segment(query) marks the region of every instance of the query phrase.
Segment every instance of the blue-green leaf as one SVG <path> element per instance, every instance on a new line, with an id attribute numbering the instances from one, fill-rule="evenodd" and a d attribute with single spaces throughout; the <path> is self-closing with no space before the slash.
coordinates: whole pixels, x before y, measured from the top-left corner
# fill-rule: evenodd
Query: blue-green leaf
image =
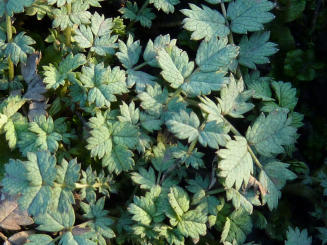
<path id="1" fill-rule="evenodd" d="M 217 149 L 219 148 L 219 144 L 221 146 L 225 146 L 228 141 L 230 141 L 230 136 L 227 134 L 229 130 L 229 128 L 225 128 L 223 123 L 217 123 L 217 121 L 211 121 L 207 123 L 206 123 L 204 128 L 203 129 L 199 131 L 199 135 L 198 139 L 200 143 L 204 146 L 208 146 L 212 148 Z"/>
<path id="2" fill-rule="evenodd" d="M 110 173 L 114 172 L 118 175 L 119 174 L 123 171 L 128 171 L 133 169 L 134 162 L 133 157 L 132 159 L 133 154 L 126 146 L 122 145 L 118 145 L 118 146 L 113 147 L 112 151 L 104 156 L 103 160 L 102 161 L 102 166 L 104 167 L 108 166 L 108 169 Z"/>
<path id="3" fill-rule="evenodd" d="M 13 13 L 20 13 L 24 11 L 24 7 L 28 7 L 32 5 L 35 1 L 36 0 L 10 0 L 6 1 L 1 1 L 0 4 L 0 17 L 1 17 L 6 13 L 11 17 L 13 17 Z"/>
<path id="4" fill-rule="evenodd" d="M 113 124 L 112 130 L 113 142 L 118 145 L 122 145 L 126 146 L 130 149 L 135 149 L 135 148 L 139 142 L 138 135 L 138 131 L 136 127 L 129 122 L 117 122 Z"/>
<path id="5" fill-rule="evenodd" d="M 246 85 L 249 90 L 253 90 L 256 92 L 255 93 L 252 98 L 261 99 L 264 101 L 274 101 L 270 87 L 270 82 L 273 80 L 269 77 L 260 77 L 260 71 L 256 71 L 251 74 L 252 75 L 246 74 L 244 77 L 244 81 Z"/>
<path id="6" fill-rule="evenodd" d="M 150 167 L 148 173 L 144 168 L 140 168 L 138 169 L 139 173 L 135 172 L 131 173 L 131 179 L 136 183 L 140 185 L 140 188 L 148 190 L 150 190 L 152 186 L 155 186 L 156 182 L 155 183 L 156 179 L 155 173 L 152 167 Z"/>
<path id="7" fill-rule="evenodd" d="M 157 8 L 158 10 L 163 9 L 161 10 L 167 14 L 175 12 L 174 11 L 174 5 L 175 5 L 181 2 L 178 0 L 150 0 L 149 3 L 153 3 L 156 9 Z"/>
<path id="8" fill-rule="evenodd" d="M 305 229 L 300 232 L 299 228 L 297 227 L 293 230 L 290 226 L 289 229 L 286 233 L 287 241 L 285 241 L 285 245 L 293 245 L 297 244 L 306 245 L 311 245 L 312 243 L 312 237 L 308 237 L 308 234 L 307 229 Z"/>
<path id="9" fill-rule="evenodd" d="M 117 52 L 116 55 L 122 64 L 125 68 L 130 69 L 138 62 L 140 54 L 141 54 L 142 48 L 140 45 L 140 41 L 133 42 L 133 36 L 129 34 L 128 40 L 127 40 L 126 44 L 123 42 L 119 40 L 119 51 L 121 52 Z"/>
<path id="10" fill-rule="evenodd" d="M 159 172 L 163 172 L 167 170 L 175 161 L 172 157 L 172 153 L 170 148 L 169 146 L 165 146 L 163 143 L 159 142 L 158 142 L 157 146 L 156 146 L 153 148 L 154 158 L 151 159 L 152 164 L 157 171 Z"/>

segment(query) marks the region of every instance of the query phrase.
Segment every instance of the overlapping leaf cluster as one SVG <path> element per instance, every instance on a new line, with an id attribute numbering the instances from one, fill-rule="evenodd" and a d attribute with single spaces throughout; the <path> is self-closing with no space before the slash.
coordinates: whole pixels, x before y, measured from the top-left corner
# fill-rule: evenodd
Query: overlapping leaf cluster
<path id="1" fill-rule="evenodd" d="M 139 7 L 137 2 L 128 2 L 120 10 L 123 18 L 132 20 L 126 30 L 120 18 L 109 18 L 87 9 L 101 6 L 100 0 L 40 0 L 36 1 L 9 0 L 0 3 L 0 14 L 9 17 L 26 9 L 26 14 L 35 15 L 41 20 L 47 14 L 52 20 L 52 30 L 46 41 L 52 44 L 46 49 L 60 58 L 42 67 L 42 80 L 36 69 L 39 59 L 30 69 L 26 68 L 27 54 L 34 53 L 34 41 L 22 32 L 6 42 L 6 32 L 0 28 L 0 46 L 3 69 L 2 73 L 7 74 L 6 63 L 22 64 L 22 75 L 28 86 L 27 92 L 18 78 L 3 76 L 0 87 L 12 94 L 0 103 L 0 133 L 4 133 L 11 149 L 18 147 L 25 161 L 11 159 L 6 166 L 6 176 L 1 182 L 2 192 L 11 195 L 20 194 L 17 204 L 32 217 L 39 231 L 60 232 L 57 237 L 39 233 L 26 235 L 25 240 L 32 244 L 87 244 L 104 244 L 113 237 L 118 244 L 130 242 L 141 244 L 184 244 L 190 238 L 196 244 L 203 236 L 227 244 L 243 244 L 254 225 L 259 227 L 253 213 L 254 207 L 267 205 L 270 210 L 276 208 L 284 185 L 298 176 L 288 169 L 287 156 L 292 156 L 303 116 L 293 111 L 297 103 L 296 91 L 289 82 L 275 81 L 270 77 L 261 77 L 257 68 L 270 62 L 268 57 L 277 52 L 276 44 L 269 42 L 269 32 L 264 31 L 264 24 L 275 18 L 271 12 L 275 5 L 269 0 L 243 0 L 227 1 L 207 0 L 209 6 L 189 4 L 190 8 L 181 10 L 184 15 L 183 28 L 189 31 L 193 40 L 201 40 L 194 56 L 181 49 L 169 35 L 161 35 L 141 46 L 141 42 L 135 39 L 132 27 L 137 20 L 145 27 L 150 27 L 155 16 L 150 6 L 169 14 L 174 12 L 179 0 L 149 0 Z M 124 185 L 135 186 L 132 196 L 121 205 L 96 194 L 109 196 L 109 192 L 124 193 Z M 306 237 L 307 233 L 290 230 L 287 236 L 290 242 L 298 236 Z M 36 100 L 43 105 L 27 118 L 24 111 L 31 111 Z M 102 170 L 98 176 L 90 166 L 84 170 L 85 163 Z M 246 132 L 238 132 L 238 125 L 246 125 Z M 113 214 L 109 216 L 107 206 L 115 206 Z M 266 223 L 264 215 L 257 211 L 261 223 Z M 241 34 L 241 39 L 234 41 L 233 33 Z M 121 180 L 116 189 L 112 177 Z M 45 96 L 49 96 L 51 107 L 47 108 Z M 215 154 L 213 159 L 207 159 L 208 152 Z M 76 156 L 82 161 L 83 170 L 77 162 Z M 66 110 L 65 117 L 58 116 Z M 29 109 L 22 106 L 29 102 Z M 8 74 L 12 71 L 8 64 Z M 194 176 L 193 169 L 199 172 Z"/>

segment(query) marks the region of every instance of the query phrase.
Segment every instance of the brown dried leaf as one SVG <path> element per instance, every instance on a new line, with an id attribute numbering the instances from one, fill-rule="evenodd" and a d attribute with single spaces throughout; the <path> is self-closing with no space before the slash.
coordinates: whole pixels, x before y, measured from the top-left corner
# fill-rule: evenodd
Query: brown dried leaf
<path id="1" fill-rule="evenodd" d="M 5 241 L 3 245 L 21 245 L 27 243 L 27 237 L 35 233 L 35 232 L 31 230 L 29 231 L 23 231 L 16 233 L 10 237 L 9 238 L 9 239 Z"/>
<path id="2" fill-rule="evenodd" d="M 89 232 L 91 229 L 88 227 L 79 227 L 77 226 L 73 228 L 72 233 L 74 235 L 79 235 L 81 236 L 85 233 Z"/>
<path id="3" fill-rule="evenodd" d="M 266 187 L 261 184 L 256 178 L 251 175 L 250 176 L 248 183 L 245 187 L 243 185 L 243 188 L 242 188 L 245 193 L 249 188 L 251 188 L 253 186 L 255 192 L 259 190 L 260 192 L 263 196 L 267 194 L 269 194 L 269 192 Z"/>
<path id="4" fill-rule="evenodd" d="M 5 195 L 5 199 L 0 201 L 0 227 L 10 230 L 19 230 L 21 229 L 20 225 L 29 225 L 34 223 L 32 218 L 28 215 L 27 211 L 24 211 L 24 212 L 19 209 L 17 201 L 19 197 L 19 195 L 10 195 L 12 196 Z"/>

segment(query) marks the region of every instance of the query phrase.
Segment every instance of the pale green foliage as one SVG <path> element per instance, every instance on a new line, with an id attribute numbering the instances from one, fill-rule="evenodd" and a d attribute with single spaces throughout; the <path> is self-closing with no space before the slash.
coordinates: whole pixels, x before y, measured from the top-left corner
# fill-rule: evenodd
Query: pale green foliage
<path id="1" fill-rule="evenodd" d="M 191 243 L 244 244 L 253 227 L 263 229 L 267 227 L 266 213 L 256 210 L 256 206 L 267 205 L 270 210 L 277 208 L 282 188 L 297 176 L 294 172 L 308 174 L 304 164 L 296 160 L 289 160 L 298 137 L 297 128 L 302 126 L 303 115 L 293 111 L 297 103 L 296 90 L 289 82 L 275 82 L 272 77 L 260 77 L 260 72 L 251 70 L 269 62 L 269 57 L 277 52 L 276 44 L 269 42 L 270 32 L 261 32 L 264 24 L 275 18 L 270 12 L 275 4 L 267 0 L 207 0 L 208 5 L 189 4 L 189 9 L 182 9 L 182 27 L 188 31 L 192 41 L 171 39 L 169 35 L 160 35 L 148 41 L 133 28 L 154 26 L 150 31 L 162 30 L 154 12 L 161 10 L 167 14 L 174 12 L 180 0 L 160 0 L 138 1 L 119 2 L 121 15 L 107 17 L 87 10 L 91 7 L 101 7 L 101 0 L 0 0 L 0 15 L 10 16 L 24 11 L 28 15 L 35 15 L 40 21 L 47 14 L 53 24 L 43 53 L 44 61 L 39 53 L 33 53 L 35 41 L 23 32 L 13 35 L 12 41 L 0 27 L 0 93 L 0 132 L 8 143 L 13 155 L 18 152 L 23 158 L 9 160 L 5 167 L 5 176 L 1 181 L 1 193 L 17 195 L 19 209 L 32 217 L 37 229 L 37 234 L 30 234 L 26 240 L 31 244 L 127 244 L 182 245 Z M 306 230 L 302 231 L 289 229 L 286 244 L 310 242 Z M 318 228 L 323 243 L 327 241 L 324 228 Z M 23 80 L 18 69 L 12 70 L 10 61 L 18 67 L 22 67 Z M 9 149 L 0 142 L 0 154 Z M 325 176 L 321 176 L 321 187 L 326 187 Z M 178 46 L 180 41 L 189 46 L 183 49 Z M 105 1 L 102 6 L 112 6 L 110 1 Z M 43 44 L 37 43 L 36 47 L 43 49 Z M 37 116 L 27 116 L 34 110 Z"/>
<path id="2" fill-rule="evenodd" d="M 299 228 L 297 226 L 294 231 L 291 227 L 289 227 L 289 231 L 286 232 L 287 240 L 286 242 L 285 240 L 285 245 L 292 245 L 299 244 L 308 245 L 312 244 L 312 237 L 308 237 L 308 234 L 307 229 L 305 229 L 300 232 Z"/>

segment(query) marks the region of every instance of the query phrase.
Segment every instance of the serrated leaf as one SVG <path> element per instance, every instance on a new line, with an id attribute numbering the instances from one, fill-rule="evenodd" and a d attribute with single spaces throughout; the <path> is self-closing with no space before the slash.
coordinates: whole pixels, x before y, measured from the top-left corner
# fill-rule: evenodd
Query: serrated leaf
<path id="1" fill-rule="evenodd" d="M 161 10 L 161 8 L 163 12 L 167 14 L 172 13 L 173 13 L 175 9 L 174 6 L 175 5 L 181 2 L 178 0 L 150 0 L 149 3 L 153 3 L 156 9 Z"/>
<path id="2" fill-rule="evenodd" d="M 272 79 L 268 77 L 260 77 L 260 73 L 259 71 L 255 71 L 252 75 L 246 74 L 244 77 L 244 81 L 246 85 L 249 90 L 253 90 L 256 92 L 255 93 L 252 98 L 261 99 L 264 101 L 273 101 L 272 94 L 270 87 L 270 82 Z"/>
<path id="3" fill-rule="evenodd" d="M 274 19 L 274 14 L 267 12 L 273 9 L 275 5 L 271 1 L 263 0 L 236 0 L 229 3 L 227 13 L 228 18 L 232 21 L 230 25 L 232 32 L 242 34 L 247 34 L 247 30 L 252 32 L 257 31 L 264 29 L 263 24 L 270 22 Z"/>
<path id="4" fill-rule="evenodd" d="M 139 108 L 136 108 L 135 110 L 135 104 L 132 100 L 128 107 L 127 104 L 123 101 L 122 100 L 123 105 L 120 106 L 120 110 L 121 116 L 118 116 L 119 121 L 121 122 L 125 122 L 125 121 L 129 122 L 134 125 L 136 125 L 138 122 L 140 118 L 140 113 Z"/>
<path id="5" fill-rule="evenodd" d="M 229 78 L 228 77 L 224 77 L 226 73 L 224 72 L 211 72 L 205 73 L 200 71 L 192 75 L 191 76 L 190 80 L 182 84 L 181 88 L 184 91 L 191 97 L 193 97 L 201 95 L 206 95 L 211 94 L 212 91 L 220 91 L 223 87 L 224 89 L 229 82 Z"/>
<path id="6" fill-rule="evenodd" d="M 321 241 L 322 239 L 322 243 L 323 245 L 327 243 L 327 228 L 321 227 L 316 227 L 320 233 L 320 234 L 317 235 L 317 236 Z"/>
<path id="7" fill-rule="evenodd" d="M 133 154 L 126 146 L 122 145 L 118 145 L 118 146 L 113 147 L 112 151 L 104 156 L 103 160 L 102 161 L 102 166 L 104 167 L 108 166 L 108 170 L 110 173 L 115 172 L 117 175 L 121 173 L 121 171 L 126 171 L 126 172 L 133 169 L 134 162 L 133 157 L 132 159 Z"/>
<path id="8" fill-rule="evenodd" d="M 35 219 L 35 223 L 39 225 L 37 229 L 50 232 L 55 232 L 63 230 L 65 228 L 69 229 L 68 228 L 72 227 L 75 221 L 75 216 L 73 208 L 70 205 L 70 208 L 65 212 L 60 212 L 56 210 L 52 211 L 49 211 L 44 214 L 40 214 L 40 215 L 34 218 Z"/>
<path id="9" fill-rule="evenodd" d="M 117 122 L 113 124 L 112 130 L 113 142 L 118 145 L 122 145 L 126 146 L 130 149 L 135 149 L 135 148 L 139 142 L 138 135 L 138 131 L 136 127 L 129 122 Z"/>
<path id="10" fill-rule="evenodd" d="M 142 197 L 140 198 L 136 196 L 134 198 L 134 202 L 129 205 L 128 210 L 129 212 L 133 214 L 133 215 L 132 219 L 141 223 L 141 224 L 148 225 L 152 222 L 152 218 L 155 214 L 156 212 L 156 208 L 154 202 L 150 199 L 152 198 Z"/>
<path id="11" fill-rule="evenodd" d="M 135 172 L 131 173 L 131 178 L 135 183 L 139 184 L 141 189 L 143 189 L 150 190 L 152 186 L 154 186 L 156 183 L 156 178 L 155 173 L 152 167 L 150 167 L 148 173 L 144 168 L 140 168 L 138 169 L 139 173 Z"/>
<path id="12" fill-rule="evenodd" d="M 262 64 L 271 63 L 267 57 L 273 55 L 279 50 L 276 48 L 277 44 L 270 42 L 266 42 L 269 40 L 270 34 L 269 32 L 265 32 L 260 35 L 260 32 L 256 32 L 248 39 L 247 35 L 244 35 L 240 41 L 239 45 L 240 47 L 239 59 L 238 60 L 240 64 L 247 67 L 251 69 L 256 69 L 256 64 Z"/>
<path id="13" fill-rule="evenodd" d="M 227 114 L 235 118 L 243 118 L 243 114 L 253 109 L 254 105 L 250 103 L 245 102 L 250 99 L 253 95 L 255 93 L 253 90 L 249 90 L 243 91 L 244 89 L 244 84 L 242 79 L 238 81 L 237 82 L 234 78 L 232 74 L 230 77 L 230 82 L 227 88 L 222 89 L 221 94 L 221 98 L 217 98 L 221 106 L 222 114 L 222 115 L 226 115 Z"/>
<path id="14" fill-rule="evenodd" d="M 11 58 L 12 62 L 16 65 L 17 65 L 19 61 L 24 64 L 26 63 L 27 59 L 27 54 L 31 54 L 34 52 L 34 48 L 29 46 L 36 43 L 35 42 L 31 37 L 27 36 L 25 36 L 25 32 L 21 32 L 16 36 L 14 37 L 13 41 L 7 44 L 6 47 L 4 51 L 6 56 Z M 1 10 L 1 5 L 0 7 L 0 12 Z"/>
<path id="15" fill-rule="evenodd" d="M 163 123 L 162 119 L 161 121 L 157 116 L 152 116 L 144 112 L 141 112 L 140 117 L 141 126 L 146 130 L 149 132 L 153 132 L 155 130 L 160 130 Z"/>
<path id="16" fill-rule="evenodd" d="M 64 233 L 59 242 L 60 245 L 94 245 L 98 244 L 90 240 L 86 237 L 77 235 L 75 235 L 71 232 L 69 231 Z"/>
<path id="17" fill-rule="evenodd" d="M 188 139 L 189 144 L 191 142 L 198 137 L 199 133 L 198 128 L 200 126 L 200 122 L 199 119 L 195 113 L 193 112 L 192 111 L 190 115 L 185 111 L 182 110 L 178 113 L 173 113 L 169 119 L 166 123 L 167 126 L 170 131 L 175 134 L 176 137 L 180 139 Z"/>
<path id="18" fill-rule="evenodd" d="M 128 91 L 126 86 L 125 77 L 125 72 L 119 69 L 119 67 L 115 67 L 111 70 L 110 66 L 104 69 L 104 64 L 100 63 L 96 65 L 90 62 L 89 66 L 84 66 L 82 69 L 82 74 L 80 75 L 80 79 L 84 86 L 89 89 L 88 94 L 88 102 L 90 103 L 95 102 L 96 106 L 101 108 L 105 106 L 110 108 L 110 102 L 116 101 L 116 97 L 115 94 L 120 94 L 124 93 Z"/>
<path id="19" fill-rule="evenodd" d="M 235 183 L 235 189 L 239 189 L 244 182 L 245 186 L 248 183 L 250 176 L 253 172 L 253 164 L 251 156 L 247 149 L 247 142 L 245 138 L 239 136 L 235 136 L 235 141 L 233 140 L 227 142 L 226 147 L 228 149 L 220 149 L 217 154 L 224 160 L 218 161 L 218 167 L 221 171 L 219 172 L 219 176 L 225 178 L 225 188 L 230 189 Z"/>
<path id="20" fill-rule="evenodd" d="M 155 19 L 156 15 L 150 11 L 153 9 L 149 8 L 142 9 L 142 11 L 139 11 L 136 1 L 133 5 L 132 3 L 128 1 L 125 6 L 118 11 L 123 14 L 123 18 L 128 19 L 135 22 L 140 21 L 140 22 L 142 26 L 150 28 L 152 24 L 152 20 Z"/>
<path id="21" fill-rule="evenodd" d="M 53 5 L 53 4 L 57 4 L 58 7 L 60 7 L 66 4 L 70 4 L 74 2 L 76 0 L 47 0 L 48 4 Z"/>
<path id="22" fill-rule="evenodd" d="M 10 0 L 6 1 L 1 1 L 0 4 L 0 17 L 2 17 L 6 12 L 11 18 L 13 15 L 13 13 L 19 13 L 24 12 L 24 7 L 28 7 L 32 5 L 35 1 L 36 0 Z"/>
<path id="23" fill-rule="evenodd" d="M 27 16 L 28 15 L 31 16 L 36 15 L 38 20 L 42 20 L 46 14 L 51 18 L 53 18 L 52 12 L 53 8 L 50 4 L 49 6 L 48 3 L 45 3 L 41 1 L 35 1 L 37 2 L 33 5 L 27 8 L 25 12 Z"/>
<path id="24" fill-rule="evenodd" d="M 205 214 L 201 212 L 197 212 L 195 209 L 184 214 L 183 215 L 181 219 L 182 219 L 182 221 L 178 223 L 177 228 L 178 230 L 183 236 L 198 240 L 199 239 L 199 235 L 204 236 L 206 233 L 207 228 L 206 226 L 207 218 L 206 214 Z"/>
<path id="25" fill-rule="evenodd" d="M 226 218 L 226 222 L 223 229 L 220 243 L 221 242 L 227 241 L 231 242 L 235 239 L 239 244 L 243 244 L 246 240 L 246 236 L 252 231 L 252 223 L 250 215 L 243 208 L 239 208 L 231 213 L 228 218 L 227 216 Z"/>
<path id="26" fill-rule="evenodd" d="M 71 52 L 65 59 L 61 61 L 58 68 L 56 68 L 53 64 L 49 64 L 49 66 L 42 66 L 45 71 L 44 75 L 45 77 L 43 82 L 48 85 L 46 87 L 47 89 L 51 88 L 55 89 L 59 87 L 60 85 L 64 85 L 66 80 L 68 77 L 68 72 L 70 72 L 76 69 L 82 65 L 86 63 L 86 57 L 82 54 L 78 54 L 74 56 Z"/>
<path id="27" fill-rule="evenodd" d="M 169 202 L 171 206 L 178 216 L 180 217 L 189 210 L 189 206 L 190 202 L 189 197 L 186 191 L 185 191 L 180 187 L 177 186 L 175 187 L 170 188 L 170 193 L 168 194 L 169 200 Z"/>
<path id="28" fill-rule="evenodd" d="M 259 175 L 259 180 L 262 185 L 266 187 L 269 193 L 265 195 L 262 195 L 262 204 L 267 203 L 270 210 L 271 210 L 277 207 L 279 198 L 281 197 L 280 189 L 282 189 L 286 183 L 287 180 L 294 180 L 298 176 L 286 168 L 290 165 L 280 162 L 270 162 L 264 166 Z"/>
<path id="29" fill-rule="evenodd" d="M 113 18 L 107 18 L 105 19 L 104 15 L 101 15 L 101 16 L 96 12 L 92 15 L 91 20 L 91 29 L 94 35 L 100 37 L 106 34 L 110 34 L 112 31 L 112 30 L 115 25 L 115 24 L 112 19 Z"/>
<path id="30" fill-rule="evenodd" d="M 199 104 L 200 109 L 204 112 L 208 114 L 207 119 L 207 121 L 217 121 L 217 123 L 219 123 L 223 122 L 223 120 L 221 114 L 221 108 L 219 103 L 215 104 L 212 100 L 205 96 L 201 97 L 198 98 L 203 102 Z M 219 99 L 217 98 L 216 98 L 217 100 Z"/>
<path id="31" fill-rule="evenodd" d="M 274 82 L 273 81 L 272 86 L 276 93 L 277 98 L 279 103 L 277 104 L 281 107 L 286 108 L 292 110 L 293 110 L 296 105 L 298 100 L 296 97 L 296 88 L 292 88 L 292 86 L 290 82 L 285 83 L 281 81 L 277 82 Z"/>
<path id="32" fill-rule="evenodd" d="M 223 38 L 218 40 L 218 38 L 214 37 L 207 42 L 202 41 L 198 49 L 196 57 L 196 62 L 200 68 L 202 72 L 215 72 L 220 70 L 227 71 L 228 67 L 236 57 L 238 55 L 238 51 L 239 47 L 235 46 L 236 45 L 227 44 L 228 42 L 227 38 Z"/>
<path id="33" fill-rule="evenodd" d="M 198 169 L 199 167 L 204 168 L 205 168 L 205 165 L 203 159 L 202 161 L 202 157 L 205 155 L 203 153 L 199 152 L 198 153 L 196 148 L 191 151 L 193 152 L 188 152 L 188 148 L 187 146 L 183 146 L 179 141 L 177 147 L 173 147 L 171 151 L 174 158 L 180 159 L 181 163 L 184 163 L 184 161 L 187 168 L 190 164 L 193 168 Z"/>
<path id="34" fill-rule="evenodd" d="M 225 146 L 228 141 L 230 140 L 230 136 L 227 133 L 223 123 L 218 123 L 215 121 L 211 121 L 207 123 L 206 123 L 204 128 L 203 129 L 199 131 L 199 135 L 198 139 L 201 144 L 206 147 L 207 145 L 212 148 L 217 149 L 219 148 L 219 144 L 221 146 Z"/>
<path id="35" fill-rule="evenodd" d="M 159 65 L 157 61 L 157 54 L 159 50 L 163 49 L 167 46 L 172 47 L 176 45 L 176 39 L 170 40 L 170 37 L 168 33 L 167 35 L 163 36 L 161 35 L 156 38 L 154 42 L 151 41 L 153 40 L 149 40 L 145 49 L 143 56 L 144 59 L 148 64 L 149 65 L 153 67 L 158 67 L 159 69 Z"/>
<path id="36" fill-rule="evenodd" d="M 141 107 L 150 115 L 159 117 L 163 111 L 164 103 L 167 101 L 168 97 L 168 91 L 164 86 L 163 90 L 160 85 L 156 82 L 155 86 L 147 85 L 146 90 L 146 92 L 143 92 L 138 95 L 139 99 L 143 102 L 141 102 Z"/>
<path id="37" fill-rule="evenodd" d="M 134 42 L 133 40 L 133 36 L 129 34 L 126 44 L 123 42 L 119 40 L 119 51 L 121 52 L 117 52 L 116 55 L 125 68 L 130 69 L 138 62 L 140 54 L 141 54 L 142 48 L 140 45 L 140 41 L 139 40 Z"/>
<path id="38" fill-rule="evenodd" d="M 202 9 L 193 4 L 189 4 L 191 10 L 185 9 L 181 10 L 182 13 L 188 17 L 183 20 L 182 25 L 184 23 L 183 28 L 189 31 L 193 31 L 192 36 L 191 34 L 191 39 L 195 40 L 199 40 L 203 38 L 207 41 L 216 35 L 220 38 L 224 38 L 230 33 L 229 29 L 225 24 L 225 19 L 218 11 L 211 9 L 205 5 L 201 5 Z"/>
<path id="39" fill-rule="evenodd" d="M 159 142 L 156 144 L 158 145 L 153 148 L 154 158 L 151 159 L 152 164 L 154 167 L 158 172 L 165 172 L 175 161 L 172 157 L 172 153 L 170 148 L 169 146 L 165 146 L 163 143 Z"/>
<path id="40" fill-rule="evenodd" d="M 136 83 L 135 90 L 137 94 L 144 92 L 146 89 L 146 85 L 150 85 L 150 86 L 154 87 L 156 83 L 155 84 L 156 77 L 148 74 L 144 72 L 140 71 L 135 71 L 131 69 L 128 69 L 126 73 L 128 74 L 127 81 L 127 85 L 128 87 L 132 87 Z"/>
<path id="41" fill-rule="evenodd" d="M 260 115 L 254 123 L 253 126 L 248 128 L 246 135 L 249 144 L 254 146 L 258 153 L 265 156 L 270 157 L 274 154 L 277 154 L 285 152 L 283 145 L 290 145 L 295 143 L 296 138 L 296 129 L 290 126 L 292 120 L 287 118 L 287 111 L 283 110 L 276 110 L 269 113 L 269 114 L 266 118 L 264 114 Z"/>
<path id="42" fill-rule="evenodd" d="M 231 189 L 226 190 L 226 193 L 227 201 L 232 200 L 233 206 L 237 209 L 241 206 L 243 207 L 245 211 L 246 211 L 250 214 L 252 214 L 253 210 L 253 206 L 252 205 L 240 192 L 233 188 L 229 188 Z"/>
<path id="43" fill-rule="evenodd" d="M 87 139 L 88 144 L 85 149 L 91 150 L 91 157 L 93 157 L 97 156 L 101 159 L 106 154 L 110 154 L 110 153 L 112 149 L 112 140 L 110 136 L 112 134 L 106 126 L 101 126 L 98 128 L 93 129 L 90 133 L 91 135 L 92 136 Z"/>
<path id="44" fill-rule="evenodd" d="M 82 0 L 78 0 L 72 4 L 71 13 L 69 14 L 68 15 L 66 7 L 62 7 L 59 9 L 54 9 L 53 12 L 54 17 L 53 24 L 52 23 L 53 28 L 56 28 L 60 26 L 60 29 L 63 30 L 67 28 L 67 27 L 71 27 L 72 28 L 75 24 L 79 26 L 79 25 L 84 24 L 90 24 L 91 13 L 87 10 L 89 6 L 87 2 L 82 2 Z"/>
<path id="45" fill-rule="evenodd" d="M 188 77 L 192 72 L 194 68 L 194 62 L 190 62 L 187 53 L 174 45 L 168 54 L 164 49 L 159 50 L 157 59 L 159 65 L 162 69 L 161 75 L 163 76 L 166 81 L 170 83 L 173 88 L 177 88 L 184 82 L 184 78 Z"/>
<path id="46" fill-rule="evenodd" d="M 308 237 L 308 234 L 307 229 L 305 229 L 300 232 L 299 228 L 297 227 L 293 230 L 290 226 L 288 231 L 286 231 L 286 233 L 287 241 L 285 241 L 285 245 L 294 245 L 298 244 L 305 245 L 311 245 L 312 243 L 312 237 Z"/>

